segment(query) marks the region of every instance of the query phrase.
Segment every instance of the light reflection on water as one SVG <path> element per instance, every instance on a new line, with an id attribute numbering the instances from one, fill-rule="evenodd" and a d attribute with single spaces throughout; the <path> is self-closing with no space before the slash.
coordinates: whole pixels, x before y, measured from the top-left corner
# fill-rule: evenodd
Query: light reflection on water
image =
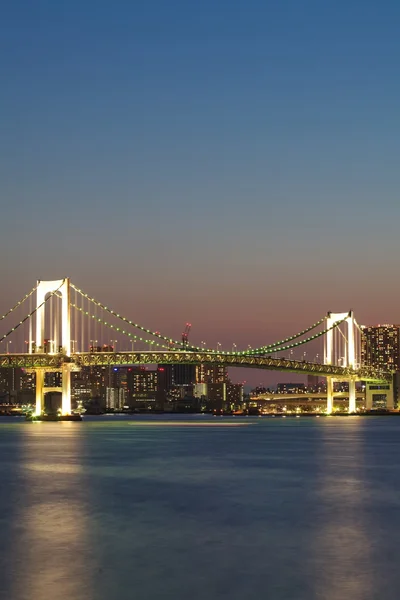
<path id="1" fill-rule="evenodd" d="M 314 556 L 310 563 L 314 572 L 315 596 L 331 600 L 341 600 L 345 598 L 360 600 L 373 596 L 375 582 L 372 575 L 374 568 L 371 549 L 374 524 L 366 508 L 365 502 L 368 494 L 368 482 L 365 477 L 364 464 L 367 459 L 361 431 L 363 424 L 360 419 L 350 419 L 343 423 L 344 429 L 338 433 L 333 427 L 338 423 L 332 423 L 319 429 L 321 443 L 319 455 L 316 496 L 316 523 L 311 544 Z"/>
<path id="2" fill-rule="evenodd" d="M 169 419 L 140 417 L 135 420 L 113 419 L 87 419 L 84 423 L 32 424 L 5 420 L 0 423 L 0 600 L 84 599 L 89 600 L 149 600 L 165 598 L 200 600 L 220 598 L 257 600 L 261 598 L 304 600 L 316 599 L 397 600 L 400 578 L 397 569 L 398 528 L 400 523 L 400 464 L 397 459 L 400 442 L 400 419 L 276 419 L 218 420 L 219 426 L 210 426 L 215 420 L 199 417 Z"/>
<path id="3" fill-rule="evenodd" d="M 80 462 L 81 432 L 69 422 L 58 428 L 52 427 L 43 431 L 43 425 L 25 426 L 20 442 L 18 467 L 21 484 L 14 517 L 16 525 L 16 531 L 10 551 L 14 558 L 13 567 L 15 575 L 12 579 L 11 598 L 31 599 L 48 598 L 54 599 L 92 597 L 90 571 L 82 561 L 88 538 L 88 512 L 90 508 L 85 497 L 85 485 Z"/>

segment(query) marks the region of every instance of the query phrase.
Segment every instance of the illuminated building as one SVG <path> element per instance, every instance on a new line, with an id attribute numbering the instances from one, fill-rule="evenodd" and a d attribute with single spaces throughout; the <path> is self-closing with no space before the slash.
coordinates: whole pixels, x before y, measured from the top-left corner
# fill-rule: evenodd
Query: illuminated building
<path id="1" fill-rule="evenodd" d="M 28 390 L 32 391 L 35 390 L 35 374 L 31 371 L 27 371 L 23 369 L 22 371 L 21 378 L 21 390 Z"/>
<path id="2" fill-rule="evenodd" d="M 195 366 L 195 381 L 197 384 L 204 383 L 222 383 L 228 381 L 227 368 L 223 365 L 218 365 L 202 363 Z"/>
<path id="3" fill-rule="evenodd" d="M 228 382 L 222 382 L 218 383 L 213 383 L 207 384 L 208 407 L 217 410 L 230 410 L 242 404 L 243 400 L 243 384 L 235 384 Z"/>
<path id="4" fill-rule="evenodd" d="M 149 402 L 154 409 L 159 393 L 159 372 L 164 368 L 154 369 L 148 369 L 144 367 L 130 367 L 127 371 L 127 402 L 130 407 L 149 407 Z"/>
<path id="5" fill-rule="evenodd" d="M 294 393 L 292 394 L 299 393 L 304 393 L 305 391 L 305 387 L 304 383 L 278 383 L 277 386 L 277 393 L 287 394 Z"/>
<path id="6" fill-rule="evenodd" d="M 128 367 L 108 367 L 106 369 L 104 378 L 105 380 L 105 386 L 107 387 L 127 389 L 128 387 Z"/>
<path id="7" fill-rule="evenodd" d="M 106 387 L 106 409 L 111 410 L 123 410 L 125 403 L 125 390 L 121 388 L 114 388 Z"/>
<path id="8" fill-rule="evenodd" d="M 233 406 L 237 407 L 242 405 L 243 401 L 243 384 L 226 383 L 226 397 L 227 401 L 231 407 Z"/>
<path id="9" fill-rule="evenodd" d="M 196 382 L 196 366 L 188 364 L 164 364 L 159 366 L 164 369 L 165 377 L 166 389 L 168 390 L 176 386 L 190 386 Z"/>
<path id="10" fill-rule="evenodd" d="M 62 383 L 62 376 L 61 372 L 47 372 L 49 373 L 45 373 L 45 386 L 52 387 L 60 387 L 61 389 Z"/>
<path id="11" fill-rule="evenodd" d="M 99 367 L 82 367 L 80 371 L 71 373 L 71 392 L 72 398 L 79 400 L 102 396 L 106 387 L 111 387 L 108 382 L 109 369 L 105 367 Z"/>
<path id="12" fill-rule="evenodd" d="M 206 383 L 198 383 L 193 386 L 193 395 L 197 398 L 205 398 L 207 397 L 208 387 Z"/>
<path id="13" fill-rule="evenodd" d="M 400 363 L 400 325 L 385 324 L 374 326 L 362 327 L 361 350 L 361 360 L 363 366 L 375 367 L 398 371 Z"/>
<path id="14" fill-rule="evenodd" d="M 18 368 L 0 368 L 0 395 L 4 396 L 8 394 L 10 401 L 14 401 L 16 397 L 17 393 L 21 388 L 21 382 L 23 374 L 22 369 Z"/>

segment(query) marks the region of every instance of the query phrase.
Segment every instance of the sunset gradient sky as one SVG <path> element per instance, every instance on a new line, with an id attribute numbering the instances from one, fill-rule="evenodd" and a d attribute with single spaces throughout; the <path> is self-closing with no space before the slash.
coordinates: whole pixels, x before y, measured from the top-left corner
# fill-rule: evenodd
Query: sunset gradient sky
<path id="1" fill-rule="evenodd" d="M 39 279 L 57 279 L 68 276 L 89 294 L 148 327 L 178 338 L 185 322 L 192 321 L 192 342 L 243 346 L 264 344 L 302 329 L 329 311 L 354 310 L 359 323 L 400 322 L 399 234 L 400 140 L 400 3 L 396 0 L 277 1 L 259 0 L 140 0 L 130 1 L 72 0 L 68 2 L 7 0 L 2 7 L 0 23 L 0 98 L 1 314 Z M 268 376 L 248 374 L 255 382 Z"/>

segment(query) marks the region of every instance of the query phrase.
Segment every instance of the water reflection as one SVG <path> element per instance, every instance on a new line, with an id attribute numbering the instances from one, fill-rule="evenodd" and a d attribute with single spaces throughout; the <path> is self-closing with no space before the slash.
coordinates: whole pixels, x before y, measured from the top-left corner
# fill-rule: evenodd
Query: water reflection
<path id="1" fill-rule="evenodd" d="M 228 427 L 178 426 L 144 425 L 140 417 L 133 422 L 92 418 L 80 424 L 21 424 L 0 429 L 0 516 L 5 515 L 0 524 L 0 600 L 131 600 L 155 600 L 161 598 L 204 600 L 219 598 L 258 600 L 265 597 L 274 600 L 397 600 L 400 581 L 396 567 L 400 508 L 399 479 L 400 420 L 328 419 L 245 420 L 252 426 Z"/>
<path id="2" fill-rule="evenodd" d="M 19 470 L 20 486 L 15 518 L 17 526 L 10 550 L 13 561 L 12 588 L 7 597 L 17 600 L 42 600 L 49 597 L 53 600 L 91 598 L 91 565 L 81 560 L 82 555 L 87 557 L 86 546 L 88 542 L 88 507 L 83 470 L 80 457 L 81 451 L 81 433 L 74 423 L 47 424 L 30 424 L 24 428 L 24 435 L 21 439 Z"/>
<path id="3" fill-rule="evenodd" d="M 311 559 L 308 565 L 310 581 L 314 588 L 315 597 L 327 600 L 342 600 L 347 597 L 356 600 L 363 600 L 373 597 L 373 588 L 375 581 L 372 576 L 374 569 L 372 551 L 374 525 L 366 505 L 368 493 L 364 471 L 366 458 L 364 439 L 365 433 L 360 418 L 347 419 L 342 429 L 338 430 L 337 423 L 326 421 L 318 430 L 320 438 L 315 497 L 315 528 L 310 541 L 311 547 Z"/>

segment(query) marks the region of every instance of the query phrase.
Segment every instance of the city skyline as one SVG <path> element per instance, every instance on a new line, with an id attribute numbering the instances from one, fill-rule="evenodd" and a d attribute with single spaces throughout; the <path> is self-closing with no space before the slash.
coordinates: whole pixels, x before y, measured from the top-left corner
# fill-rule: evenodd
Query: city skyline
<path id="1" fill-rule="evenodd" d="M 397 32 L 400 8 L 394 1 L 385 2 L 385 13 L 373 2 L 341 1 L 323 8 L 314 2 L 288 2 L 285 7 L 263 2 L 205 2 L 196 7 L 174 0 L 167 4 L 119 4 L 119 11 L 106 4 L 70 2 L 65 8 L 46 1 L 33 7 L 17 1 L 5 8 L 2 28 L 4 93 L 0 168 L 4 214 L 1 230 L 2 253 L 0 313 L 26 291 L 26 283 L 69 276 L 91 295 L 145 326 L 178 338 L 186 321 L 192 322 L 191 339 L 214 346 L 255 346 L 281 339 L 333 311 L 355 310 L 361 324 L 399 323 L 396 239 L 400 207 L 396 196 L 399 178 L 396 162 L 399 84 L 395 76 L 400 50 Z M 252 383 L 268 383 L 271 378 L 247 372 Z"/>
<path id="2" fill-rule="evenodd" d="M 400 6 L 399 0 L 283 0 L 68 0 L 11 0 L 2 4 L 0 27 L 0 428 L 0 597 L 15 600 L 108 600 L 209 599 L 256 600 L 262 598 L 398 600 L 397 534 L 400 420 L 400 323 L 398 263 L 399 200 Z"/>

